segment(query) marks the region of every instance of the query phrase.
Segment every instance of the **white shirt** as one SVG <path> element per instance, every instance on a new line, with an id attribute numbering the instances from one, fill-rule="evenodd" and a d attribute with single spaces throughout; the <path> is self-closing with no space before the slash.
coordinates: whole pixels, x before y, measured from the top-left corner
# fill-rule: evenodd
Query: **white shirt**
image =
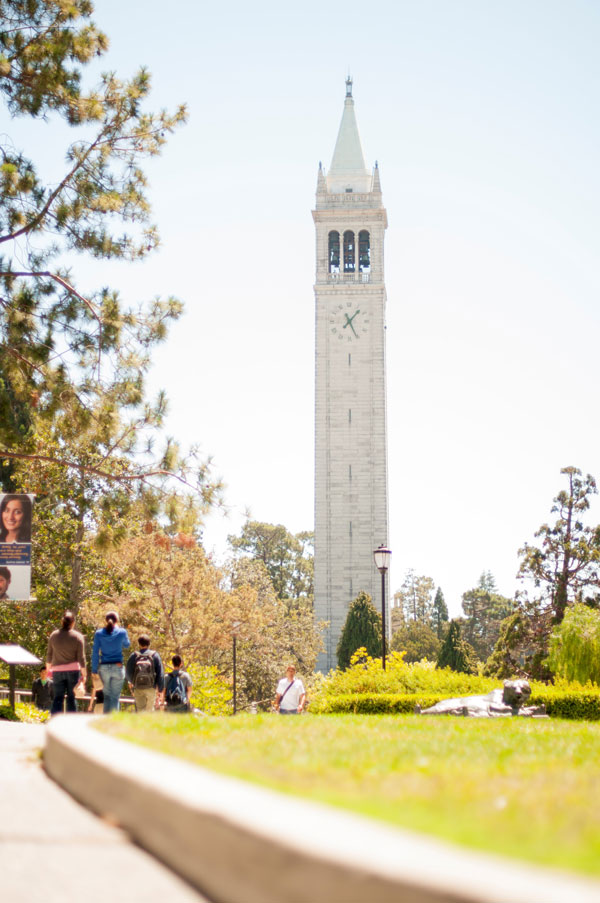
<path id="1" fill-rule="evenodd" d="M 277 695 L 282 696 L 285 692 L 285 696 L 280 704 L 280 708 L 287 710 L 297 709 L 300 703 L 300 698 L 305 692 L 303 684 L 299 678 L 295 678 L 292 685 L 288 691 L 287 687 L 291 684 L 287 677 L 280 680 L 277 687 Z"/>

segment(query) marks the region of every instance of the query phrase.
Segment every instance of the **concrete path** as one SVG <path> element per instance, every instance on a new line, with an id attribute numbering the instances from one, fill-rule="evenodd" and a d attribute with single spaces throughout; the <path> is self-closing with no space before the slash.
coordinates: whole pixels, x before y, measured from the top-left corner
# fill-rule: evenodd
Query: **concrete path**
<path id="1" fill-rule="evenodd" d="M 12 903 L 63 903 L 67 900 L 83 900 L 87 903 L 147 903 L 149 898 L 174 903 L 207 903 L 206 899 L 149 855 L 131 843 L 123 832 L 105 823 L 76 802 L 44 773 L 39 754 L 44 742 L 44 726 L 13 723 L 0 720 L 0 899 Z"/>

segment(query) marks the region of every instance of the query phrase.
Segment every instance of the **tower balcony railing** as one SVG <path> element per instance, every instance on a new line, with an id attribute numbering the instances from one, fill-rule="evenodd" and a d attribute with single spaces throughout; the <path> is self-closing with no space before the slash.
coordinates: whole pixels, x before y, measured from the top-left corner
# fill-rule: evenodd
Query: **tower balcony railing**
<path id="1" fill-rule="evenodd" d="M 333 272 L 327 273 L 327 282 L 334 283 L 369 283 L 371 280 L 371 275 L 370 271 L 360 271 L 356 272 L 345 273 Z"/>

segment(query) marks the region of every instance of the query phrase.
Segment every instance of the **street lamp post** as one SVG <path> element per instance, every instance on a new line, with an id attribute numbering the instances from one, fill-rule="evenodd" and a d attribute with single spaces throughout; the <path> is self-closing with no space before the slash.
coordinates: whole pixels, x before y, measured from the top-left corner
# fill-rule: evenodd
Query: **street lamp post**
<path id="1" fill-rule="evenodd" d="M 233 714 L 237 714 L 237 638 L 241 621 L 234 621 L 232 624 L 233 652 Z"/>
<path id="2" fill-rule="evenodd" d="M 392 552 L 382 544 L 373 553 L 376 566 L 380 572 L 381 576 L 381 586 L 382 598 L 381 602 L 382 610 L 382 669 L 386 670 L 386 608 L 385 585 L 385 575 L 389 567 Z"/>

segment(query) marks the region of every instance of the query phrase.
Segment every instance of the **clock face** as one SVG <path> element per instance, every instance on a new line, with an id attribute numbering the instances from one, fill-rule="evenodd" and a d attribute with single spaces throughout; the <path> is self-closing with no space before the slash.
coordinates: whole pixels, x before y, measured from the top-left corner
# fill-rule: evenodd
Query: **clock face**
<path id="1" fill-rule="evenodd" d="M 368 330 L 369 319 L 366 305 L 352 301 L 336 304 L 332 309 L 329 316 L 330 333 L 340 344 L 357 341 L 364 337 Z"/>

